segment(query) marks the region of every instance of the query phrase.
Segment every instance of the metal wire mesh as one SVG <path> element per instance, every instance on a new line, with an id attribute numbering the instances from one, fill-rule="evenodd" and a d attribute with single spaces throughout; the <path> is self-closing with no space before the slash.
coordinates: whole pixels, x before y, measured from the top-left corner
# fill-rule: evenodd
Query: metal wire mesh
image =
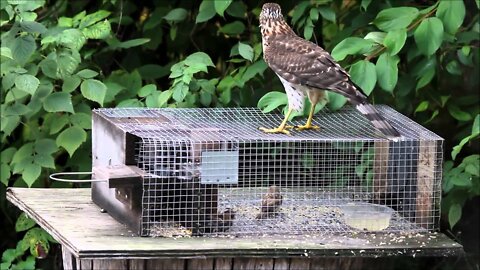
<path id="1" fill-rule="evenodd" d="M 387 106 L 376 107 L 404 137 L 396 143 L 384 139 L 367 120 L 353 108 L 348 107 L 335 112 L 325 110 L 317 114 L 313 121 L 321 130 L 293 132 L 291 136 L 280 134 L 264 134 L 258 127 L 275 127 L 283 120 L 283 114 L 265 114 L 254 108 L 195 109 L 101 109 L 96 111 L 123 130 L 137 136 L 136 165 L 148 174 L 143 180 L 142 221 L 143 235 L 158 236 L 172 236 L 185 234 L 204 235 L 227 235 L 318 234 L 360 231 L 374 231 L 397 232 L 433 230 L 438 229 L 441 188 L 442 149 L 443 139 Z M 305 119 L 296 119 L 291 124 L 301 124 Z"/>

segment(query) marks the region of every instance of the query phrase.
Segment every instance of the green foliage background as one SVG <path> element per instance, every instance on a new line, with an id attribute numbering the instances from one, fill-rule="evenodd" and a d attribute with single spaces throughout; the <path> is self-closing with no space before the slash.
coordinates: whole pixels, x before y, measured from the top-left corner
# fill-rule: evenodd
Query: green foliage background
<path id="1" fill-rule="evenodd" d="M 2 268 L 33 269 L 37 258 L 46 256 L 53 240 L 23 214 L 17 220 L 17 212 L 7 205 L 5 197 L 6 187 L 63 187 L 68 185 L 49 181 L 48 174 L 58 171 L 91 171 L 91 109 L 101 107 L 207 107 L 258 106 L 265 112 L 285 107 L 287 101 L 280 82 L 263 61 L 258 19 L 262 3 L 255 1 L 215 1 L 105 0 L 101 1 L 31 0 L 2 0 L 0 6 L 1 48 L 1 123 L 0 134 L 1 144 L 0 205 L 2 213 L 1 231 Z M 478 253 L 478 247 L 467 241 L 469 233 L 478 244 L 478 231 L 465 226 L 474 216 L 478 225 L 478 211 L 467 206 L 479 201 L 480 190 L 478 145 L 479 129 L 479 0 L 312 0 L 281 2 L 284 15 L 297 33 L 331 51 L 334 58 L 351 73 L 353 79 L 370 97 L 372 103 L 386 103 L 445 138 L 444 150 L 446 161 L 444 171 L 442 211 L 445 231 L 455 237 L 463 232 L 468 235 L 458 238 L 471 254 Z M 343 97 L 330 93 L 327 106 L 336 110 L 346 104 Z M 466 265 L 479 267 L 478 255 L 466 260 Z"/>

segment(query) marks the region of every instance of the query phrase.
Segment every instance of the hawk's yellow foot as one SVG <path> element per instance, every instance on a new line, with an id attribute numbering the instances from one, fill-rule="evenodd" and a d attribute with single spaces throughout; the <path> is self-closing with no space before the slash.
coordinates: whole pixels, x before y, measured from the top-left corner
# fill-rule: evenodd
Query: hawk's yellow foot
<path id="1" fill-rule="evenodd" d="M 281 133 L 285 134 L 290 135 L 290 131 L 287 129 L 291 129 L 294 127 L 289 125 L 287 126 L 283 126 L 285 127 L 280 126 L 276 128 L 271 129 L 260 127 L 259 126 L 259 130 L 260 130 L 266 133 Z"/>
<path id="2" fill-rule="evenodd" d="M 297 126 L 296 129 L 297 130 L 302 131 L 300 130 L 316 129 L 316 130 L 320 129 L 320 127 L 315 125 L 312 125 L 313 116 L 315 109 L 316 103 L 312 104 L 306 124 L 304 125 Z"/>
<path id="3" fill-rule="evenodd" d="M 319 130 L 320 128 L 319 126 L 313 125 L 310 123 L 306 123 L 308 124 L 296 126 L 296 130 L 300 131 L 305 130 L 313 129 L 315 130 Z"/>
<path id="4" fill-rule="evenodd" d="M 261 127 L 259 127 L 260 130 L 266 133 L 281 133 L 285 134 L 290 135 L 290 131 L 287 130 L 293 128 L 293 126 L 287 125 L 287 122 L 293 110 L 292 108 L 289 108 L 287 114 L 286 114 L 284 119 L 282 122 L 277 128 L 269 129 Z"/>

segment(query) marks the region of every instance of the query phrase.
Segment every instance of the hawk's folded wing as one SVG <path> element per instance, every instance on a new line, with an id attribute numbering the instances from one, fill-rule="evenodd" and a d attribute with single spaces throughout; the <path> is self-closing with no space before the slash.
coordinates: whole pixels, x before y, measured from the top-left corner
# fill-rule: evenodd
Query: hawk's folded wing
<path id="1" fill-rule="evenodd" d="M 323 90 L 329 90 L 340 94 L 350 99 L 355 103 L 361 103 L 366 97 L 352 82 L 348 73 L 339 65 L 334 60 L 330 54 L 315 44 L 297 37 L 277 35 L 269 38 L 268 57 L 266 60 L 271 68 L 280 76 L 289 82 Z"/>

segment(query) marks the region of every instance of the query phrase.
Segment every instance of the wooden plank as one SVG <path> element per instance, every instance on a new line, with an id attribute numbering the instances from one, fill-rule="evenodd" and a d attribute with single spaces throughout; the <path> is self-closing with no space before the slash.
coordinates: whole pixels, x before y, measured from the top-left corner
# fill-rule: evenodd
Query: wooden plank
<path id="1" fill-rule="evenodd" d="M 74 256 L 73 255 L 69 250 L 62 246 L 62 254 L 63 268 L 67 270 L 68 269 L 77 269 L 76 265 L 76 261 Z"/>
<path id="2" fill-rule="evenodd" d="M 225 258 L 216 258 L 214 264 L 215 262 L 214 269 L 217 270 L 231 270 L 233 265 L 233 259 L 231 258 L 227 258 L 223 257 Z"/>
<path id="3" fill-rule="evenodd" d="M 7 190 L 7 198 L 32 218 L 75 256 L 82 259 L 114 258 L 131 259 L 170 258 L 183 258 L 252 257 L 300 257 L 307 253 L 309 257 L 357 256 L 370 257 L 408 255 L 425 256 L 450 256 L 463 254 L 463 247 L 440 233 L 422 233 L 406 235 L 379 233 L 360 233 L 349 235 L 324 234 L 317 236 L 310 235 L 307 239 L 301 236 L 244 237 L 232 238 L 213 238 L 203 237 L 181 238 L 159 238 L 139 237 L 132 234 L 127 227 L 117 222 L 106 213 L 102 213 L 98 207 L 90 201 L 90 189 L 35 189 L 13 188 Z M 355 251 L 356 255 L 352 255 L 351 251 Z"/>
<path id="4" fill-rule="evenodd" d="M 364 269 L 364 261 L 368 259 L 362 258 L 351 257 L 349 258 L 324 258 L 312 259 L 310 267 L 311 270 L 335 270 L 340 269 L 359 270 Z M 371 266 L 372 264 L 366 264 Z"/>
<path id="5" fill-rule="evenodd" d="M 95 270 L 115 269 L 128 269 L 127 259 L 97 259 L 92 261 L 92 269 Z"/>
<path id="6" fill-rule="evenodd" d="M 289 269 L 292 270 L 306 270 L 310 269 L 310 259 L 306 258 L 293 258 L 291 260 Z"/>
<path id="7" fill-rule="evenodd" d="M 129 266 L 128 270 L 142 270 L 146 269 L 146 260 L 140 259 L 131 259 L 133 260 L 129 260 L 128 264 Z"/>
<path id="8" fill-rule="evenodd" d="M 146 269 L 153 270 L 184 270 L 185 268 L 185 260 L 181 259 L 151 259 L 146 261 Z"/>
<path id="9" fill-rule="evenodd" d="M 236 270 L 273 270 L 274 263 L 274 259 L 253 258 L 234 258 L 233 261 L 233 269 Z"/>
<path id="10" fill-rule="evenodd" d="M 436 141 L 420 141 L 417 180 L 417 197 L 415 222 L 419 224 L 425 228 L 429 229 L 429 225 L 432 226 L 433 224 L 432 201 L 434 197 L 434 189 L 433 189 L 435 173 L 436 149 Z"/>
<path id="11" fill-rule="evenodd" d="M 276 258 L 274 261 L 274 270 L 289 270 L 290 259 L 284 258 Z"/>
<path id="12" fill-rule="evenodd" d="M 92 270 L 93 268 L 93 260 L 87 259 L 77 259 L 77 265 L 79 265 L 78 270 Z"/>
<path id="13" fill-rule="evenodd" d="M 187 260 L 187 270 L 209 270 L 214 269 L 214 259 L 189 259 L 191 260 Z"/>

